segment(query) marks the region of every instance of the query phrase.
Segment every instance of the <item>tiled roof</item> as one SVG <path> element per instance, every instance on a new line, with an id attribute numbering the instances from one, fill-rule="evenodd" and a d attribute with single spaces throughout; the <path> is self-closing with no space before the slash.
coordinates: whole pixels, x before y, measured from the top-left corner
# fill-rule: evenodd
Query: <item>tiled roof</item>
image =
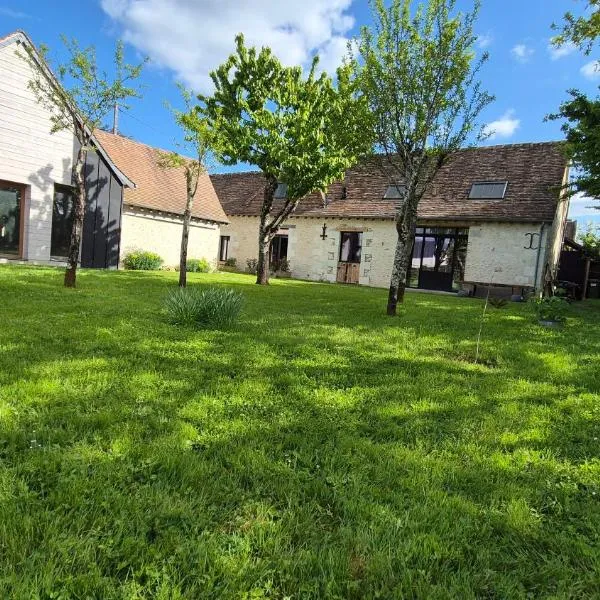
<path id="1" fill-rule="evenodd" d="M 418 219 L 435 220 L 467 220 L 552 222 L 554 216 L 567 163 L 559 142 L 549 142 L 472 148 L 457 151 L 437 174 L 434 181 L 419 203 Z M 391 180 L 380 169 L 378 159 L 372 158 L 363 161 L 347 171 L 343 182 L 335 182 L 329 189 L 325 206 L 320 194 L 311 194 L 300 202 L 294 215 L 323 217 L 393 218 L 398 200 L 382 198 Z M 259 216 L 264 184 L 263 175 L 258 172 L 211 175 L 214 187 L 227 215 Z M 471 186 L 475 181 L 509 181 L 505 196 L 503 200 L 473 200 L 468 198 Z"/>
<path id="2" fill-rule="evenodd" d="M 134 181 L 136 185 L 135 189 L 125 189 L 124 204 L 180 215 L 184 212 L 186 201 L 186 187 L 183 167 L 175 168 L 164 168 L 159 165 L 161 150 L 146 145 L 121 136 L 99 130 L 95 135 L 118 168 Z M 193 217 L 204 220 L 224 223 L 228 221 L 208 175 L 204 174 L 200 178 L 192 212 Z"/>

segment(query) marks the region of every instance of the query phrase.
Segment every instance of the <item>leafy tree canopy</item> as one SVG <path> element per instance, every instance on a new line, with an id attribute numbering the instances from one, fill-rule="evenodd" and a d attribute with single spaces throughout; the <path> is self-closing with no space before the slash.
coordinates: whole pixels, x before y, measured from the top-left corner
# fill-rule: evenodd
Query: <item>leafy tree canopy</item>
<path id="1" fill-rule="evenodd" d="M 562 126 L 562 130 L 565 134 L 567 143 L 565 149 L 568 155 L 580 169 L 570 186 L 569 193 L 582 192 L 592 197 L 600 198 L 600 100 L 591 100 L 577 90 L 569 90 L 571 99 L 561 105 L 558 113 L 549 115 L 548 119 L 553 120 L 563 119 L 567 121 Z"/>
<path id="2" fill-rule="evenodd" d="M 125 102 L 130 99 L 140 97 L 140 88 L 137 82 L 147 58 L 137 65 L 126 64 L 124 57 L 123 43 L 118 41 L 115 48 L 112 73 L 110 74 L 98 68 L 94 46 L 82 48 L 76 40 L 62 36 L 62 40 L 67 52 L 67 60 L 56 67 L 55 71 L 60 84 L 57 85 L 46 66 L 49 62 L 48 47 L 41 45 L 36 55 L 34 49 L 27 48 L 26 59 L 34 68 L 35 75 L 28 84 L 39 102 L 51 113 L 52 133 L 68 129 L 76 135 L 80 143 L 85 144 L 89 141 L 89 135 L 102 125 L 103 119 L 118 105 L 122 108 L 126 108 Z"/>
<path id="3" fill-rule="evenodd" d="M 586 15 L 575 17 L 572 12 L 567 12 L 564 16 L 564 21 L 561 27 L 553 23 L 553 28 L 559 32 L 552 42 L 558 47 L 570 42 L 574 44 L 587 55 L 590 53 L 597 38 L 600 34 L 600 0 L 587 0 L 586 5 Z"/>
<path id="4" fill-rule="evenodd" d="M 359 155 L 369 150 L 371 145 L 369 130 L 365 125 L 368 115 L 366 102 L 357 95 L 350 64 L 337 70 L 337 84 L 325 73 L 317 74 L 318 58 L 314 59 L 306 78 L 301 67 L 284 67 L 269 48 L 246 48 L 242 34 L 236 36 L 236 52 L 211 75 L 215 88 L 213 96 L 199 96 L 201 104 L 200 112 L 207 117 L 215 140 L 214 150 L 217 157 L 224 164 L 248 163 L 257 166 L 268 178 L 287 183 L 289 198 L 300 198 L 316 190 L 323 190 L 355 163 Z"/>

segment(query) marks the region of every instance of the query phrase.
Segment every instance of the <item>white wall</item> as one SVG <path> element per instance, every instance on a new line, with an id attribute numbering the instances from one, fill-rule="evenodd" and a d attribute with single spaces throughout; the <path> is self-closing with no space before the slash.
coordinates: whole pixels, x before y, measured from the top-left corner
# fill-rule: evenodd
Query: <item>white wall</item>
<path id="1" fill-rule="evenodd" d="M 54 183 L 70 185 L 75 136 L 68 132 L 50 133 L 51 125 L 49 114 L 36 101 L 34 96 L 27 86 L 32 74 L 29 65 L 15 53 L 19 45 L 12 43 L 0 47 L 0 180 L 27 185 L 23 210 L 24 225 L 23 258 L 41 262 L 50 260 L 50 251 L 53 193 Z"/>
<path id="2" fill-rule="evenodd" d="M 544 227 L 541 240 L 536 235 L 532 244 L 536 249 L 539 243 L 540 250 L 525 248 L 531 244 L 529 234 L 539 234 L 541 229 L 541 223 L 525 224 L 500 223 L 482 223 L 470 225 L 465 271 L 465 282 L 488 283 L 492 280 L 493 284 L 532 287 L 536 285 L 536 269 L 538 285 L 542 275 L 548 238 L 548 227 Z"/>
<path id="3" fill-rule="evenodd" d="M 128 252 L 134 250 L 144 250 L 156 252 L 163 258 L 165 266 L 175 266 L 179 265 L 182 228 L 182 218 L 152 211 L 132 207 L 125 205 L 123 209 L 121 227 L 120 262 Z M 202 221 L 192 220 L 188 244 L 188 258 L 205 258 L 216 267 L 219 245 L 219 225 Z"/>
<path id="4" fill-rule="evenodd" d="M 360 270 L 360 284 L 385 288 L 389 286 L 397 233 L 392 220 L 346 219 L 321 219 L 298 217 L 291 217 L 286 224 L 289 239 L 288 256 L 293 277 L 312 280 L 335 281 L 336 275 L 341 231 L 359 230 L 363 232 L 362 260 Z M 534 249 L 525 249 L 529 244 L 527 233 L 540 233 L 540 224 L 486 223 L 469 223 L 469 239 L 465 271 L 465 282 L 488 283 L 492 277 L 494 284 L 516 286 L 533 287 L 537 260 L 537 283 L 541 281 L 549 238 L 550 226 L 544 228 L 541 241 L 534 239 L 534 247 L 541 243 L 540 253 Z M 247 258 L 257 258 L 258 252 L 257 236 L 259 217 L 243 217 L 229 216 L 231 223 L 222 227 L 221 234 L 231 236 L 229 256 L 236 258 L 238 267 L 245 270 Z M 327 223 L 327 238 L 322 241 L 321 236 L 323 223 Z"/>

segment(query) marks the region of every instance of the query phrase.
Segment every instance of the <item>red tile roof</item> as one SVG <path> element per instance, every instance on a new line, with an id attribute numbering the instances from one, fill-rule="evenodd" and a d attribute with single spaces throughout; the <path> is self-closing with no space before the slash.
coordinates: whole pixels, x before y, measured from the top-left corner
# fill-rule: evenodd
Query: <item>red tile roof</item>
<path id="1" fill-rule="evenodd" d="M 186 187 L 183 167 L 170 169 L 159 166 L 161 150 L 121 136 L 99 130 L 95 132 L 95 136 L 120 170 L 136 183 L 136 188 L 124 190 L 124 204 L 180 215 L 184 213 L 186 201 Z M 193 217 L 204 220 L 224 223 L 228 221 L 208 175 L 204 174 L 200 178 L 192 212 Z"/>
<path id="2" fill-rule="evenodd" d="M 554 216 L 567 163 L 559 142 L 505 145 L 465 149 L 456 152 L 437 174 L 433 183 L 420 201 L 418 217 L 425 220 L 467 220 L 552 222 Z M 295 213 L 296 216 L 319 217 L 393 218 L 397 200 L 383 198 L 391 179 L 382 172 L 376 157 L 363 161 L 347 171 L 344 181 L 334 183 L 328 190 L 326 206 L 318 193 L 311 194 L 301 201 Z M 214 187 L 227 215 L 259 216 L 265 180 L 260 172 L 211 175 Z M 468 198 L 471 186 L 475 181 L 508 180 L 508 185 L 504 200 L 473 200 Z"/>

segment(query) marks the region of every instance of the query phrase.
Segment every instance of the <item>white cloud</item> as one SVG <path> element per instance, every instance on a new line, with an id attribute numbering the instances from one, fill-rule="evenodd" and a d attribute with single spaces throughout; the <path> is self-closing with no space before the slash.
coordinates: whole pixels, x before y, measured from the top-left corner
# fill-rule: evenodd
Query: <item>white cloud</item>
<path id="1" fill-rule="evenodd" d="M 600 217 L 600 201 L 586 196 L 582 193 L 578 193 L 571 198 L 569 208 L 569 218 L 578 218 L 588 216 Z"/>
<path id="2" fill-rule="evenodd" d="M 524 63 L 528 62 L 535 50 L 525 44 L 521 43 L 515 45 L 510 51 L 513 58 L 519 62 Z"/>
<path id="3" fill-rule="evenodd" d="M 592 80 L 600 78 L 600 63 L 595 60 L 589 62 L 580 69 L 581 74 L 588 79 Z"/>
<path id="4" fill-rule="evenodd" d="M 346 51 L 347 35 L 354 24 L 354 18 L 348 13 L 352 0 L 306 0 L 302 2 L 282 0 L 150 0 L 101 0 L 101 6 L 108 15 L 123 27 L 123 38 L 148 56 L 156 63 L 173 70 L 179 79 L 199 91 L 207 91 L 213 86 L 208 73 L 222 63 L 234 49 L 234 36 L 242 31 L 248 45 L 269 46 L 285 65 L 308 64 L 316 52 L 321 56 L 321 68 L 332 71 L 339 65 Z"/>
<path id="5" fill-rule="evenodd" d="M 28 19 L 32 17 L 29 14 L 21 11 L 14 10 L 8 7 L 0 6 L 0 15 L 15 19 Z"/>
<path id="6" fill-rule="evenodd" d="M 485 49 L 491 45 L 494 40 L 493 35 L 489 32 L 486 34 L 481 34 L 477 35 L 476 42 L 476 46 L 481 49 Z"/>
<path id="7" fill-rule="evenodd" d="M 569 41 L 558 47 L 554 45 L 550 42 L 548 45 L 548 51 L 552 60 L 557 60 L 573 53 L 577 48 L 574 43 Z"/>
<path id="8" fill-rule="evenodd" d="M 484 134 L 489 136 L 488 140 L 493 140 L 499 138 L 509 138 L 514 134 L 520 125 L 520 120 L 514 117 L 515 111 L 511 109 L 505 112 L 500 118 L 488 124 L 484 128 Z"/>

